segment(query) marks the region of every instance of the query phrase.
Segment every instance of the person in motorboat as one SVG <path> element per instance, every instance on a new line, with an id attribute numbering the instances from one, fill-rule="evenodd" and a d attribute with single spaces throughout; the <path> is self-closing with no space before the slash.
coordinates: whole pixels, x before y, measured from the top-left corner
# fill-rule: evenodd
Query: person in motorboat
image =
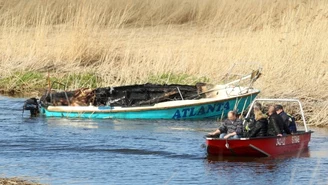
<path id="1" fill-rule="evenodd" d="M 225 120 L 217 130 L 213 132 L 208 134 L 210 136 L 218 136 L 218 134 L 220 138 L 228 139 L 229 138 L 235 138 L 233 139 L 241 138 L 241 137 L 243 133 L 243 125 L 241 120 L 237 118 L 237 113 L 233 111 L 229 111 L 228 114 L 228 119 Z"/>
<path id="2" fill-rule="evenodd" d="M 244 126 L 245 127 L 244 131 L 244 135 L 245 137 L 249 137 L 250 132 L 255 126 L 256 122 L 255 117 L 255 112 L 257 111 L 261 111 L 262 113 L 262 105 L 260 103 L 256 102 L 253 107 L 253 108 L 250 113 L 250 116 L 245 118 L 246 122 L 247 121 Z"/>
<path id="3" fill-rule="evenodd" d="M 249 131 L 248 136 L 249 137 L 263 137 L 267 136 L 268 126 L 268 119 L 267 115 L 263 114 L 261 110 L 257 109 L 259 110 L 254 110 L 255 122 L 255 124 L 253 128 Z"/>
<path id="4" fill-rule="evenodd" d="M 270 106 L 268 110 L 269 119 L 267 120 L 269 121 L 268 126 L 268 136 L 279 136 L 281 137 L 283 133 L 284 127 L 283 119 L 276 113 L 276 110 L 274 106 Z M 288 130 L 285 130 L 286 134 L 290 134 L 289 128 Z"/>
<path id="5" fill-rule="evenodd" d="M 275 105 L 275 108 L 278 115 L 282 117 L 284 124 L 284 130 L 288 130 L 289 129 L 291 133 L 295 133 L 297 132 L 296 125 L 295 121 L 294 121 L 292 116 L 288 115 L 284 110 L 282 105 Z"/>

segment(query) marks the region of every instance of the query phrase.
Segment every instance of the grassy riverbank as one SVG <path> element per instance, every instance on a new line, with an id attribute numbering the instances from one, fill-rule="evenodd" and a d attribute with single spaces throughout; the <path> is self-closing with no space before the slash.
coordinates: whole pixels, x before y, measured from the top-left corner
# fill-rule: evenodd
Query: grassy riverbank
<path id="1" fill-rule="evenodd" d="M 96 1 L 62 0 L 52 1 L 48 0 L 12 1 L 0 0 L 0 89 L 7 92 L 22 91 L 38 91 L 47 84 L 46 79 L 48 72 L 51 78 L 66 84 L 70 88 L 104 86 L 150 82 L 171 83 L 171 82 L 192 83 L 199 80 L 214 83 L 221 82 L 223 76 L 235 62 L 239 64 L 232 73 L 246 72 L 251 69 L 243 63 L 257 63 L 263 67 L 263 75 L 255 85 L 262 90 L 261 97 L 294 97 L 303 100 L 310 124 L 327 126 L 328 122 L 328 71 L 328 38 L 326 32 L 328 28 L 328 1 L 294 0 L 263 1 L 257 0 L 242 1 L 216 0 L 156 0 L 152 1 L 136 0 L 100 0 Z"/>
<path id="2" fill-rule="evenodd" d="M 37 183 L 24 180 L 17 178 L 0 178 L 0 184 L 3 185 L 42 185 L 38 183 Z"/>

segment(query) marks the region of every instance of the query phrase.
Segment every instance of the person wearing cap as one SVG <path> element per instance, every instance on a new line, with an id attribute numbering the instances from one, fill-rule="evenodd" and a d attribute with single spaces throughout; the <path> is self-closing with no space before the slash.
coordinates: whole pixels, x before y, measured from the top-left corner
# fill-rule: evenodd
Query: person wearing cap
<path id="1" fill-rule="evenodd" d="M 233 111 L 229 111 L 228 114 L 228 119 L 225 120 L 217 130 L 211 133 L 209 133 L 210 136 L 214 136 L 219 135 L 220 138 L 228 139 L 229 138 L 235 138 L 233 139 L 241 138 L 241 137 L 243 133 L 243 125 L 241 120 L 237 118 L 237 113 Z"/>
<path id="2" fill-rule="evenodd" d="M 291 134 L 291 132 L 289 128 L 291 124 L 290 118 L 284 110 L 282 105 L 275 105 L 275 109 L 277 114 L 282 118 L 284 124 L 283 125 L 283 133 L 287 134 Z"/>

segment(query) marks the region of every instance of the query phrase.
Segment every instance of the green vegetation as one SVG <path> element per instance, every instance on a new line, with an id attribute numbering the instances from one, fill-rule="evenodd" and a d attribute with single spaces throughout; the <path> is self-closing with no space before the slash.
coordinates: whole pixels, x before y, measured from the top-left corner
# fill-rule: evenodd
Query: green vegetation
<path id="1" fill-rule="evenodd" d="M 44 75 L 38 72 L 33 72 L 27 71 L 29 72 L 15 72 L 13 73 L 9 76 L 0 79 L 0 90 L 1 88 L 3 92 L 8 92 L 11 94 L 21 93 L 25 91 L 30 91 L 34 89 L 37 89 L 43 86 L 44 88 L 45 84 Z"/>
<path id="2" fill-rule="evenodd" d="M 97 74 L 91 73 L 78 73 L 76 74 L 66 74 L 62 77 L 58 78 L 59 77 L 50 77 L 51 82 L 58 82 L 64 85 L 65 87 L 65 89 L 75 89 L 83 87 L 94 88 L 99 87 L 99 85 L 101 82 L 101 78 L 96 75 Z M 53 87 L 53 88 L 57 89 L 61 89 L 64 87 L 58 84 L 54 84 Z"/>
<path id="3" fill-rule="evenodd" d="M 20 72 L 15 72 L 8 76 L 0 79 L 0 86 L 1 92 L 5 93 L 14 94 L 24 94 L 26 95 L 32 92 L 41 92 L 48 87 L 48 74 L 39 72 L 29 71 L 25 72 L 19 71 Z M 93 88 L 100 87 L 103 81 L 101 78 L 94 73 L 68 73 L 63 75 L 53 74 L 49 74 L 51 85 L 52 83 L 52 89 L 75 89 L 83 87 Z M 190 84 L 192 85 L 198 82 L 204 82 L 206 83 L 210 81 L 209 78 L 202 76 L 201 77 L 184 74 L 165 73 L 158 75 L 150 75 L 148 79 L 148 83 L 167 84 Z"/>
<path id="4" fill-rule="evenodd" d="M 48 87 L 48 75 L 44 73 L 28 71 L 26 72 L 19 71 L 21 72 L 15 72 L 8 76 L 4 78 L 0 78 L 0 88 L 3 93 L 16 94 L 28 94 L 37 91 L 37 92 L 42 91 Z M 60 75 L 54 74 L 50 74 L 50 82 L 53 84 L 52 89 L 74 89 L 82 87 L 86 87 L 93 88 L 97 87 L 102 80 L 96 74 L 92 73 L 67 73 L 69 74 Z"/>

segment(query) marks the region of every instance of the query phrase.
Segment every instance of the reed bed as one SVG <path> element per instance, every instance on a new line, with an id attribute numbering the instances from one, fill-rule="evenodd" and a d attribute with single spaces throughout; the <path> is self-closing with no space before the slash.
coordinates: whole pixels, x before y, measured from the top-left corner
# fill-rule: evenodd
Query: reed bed
<path id="1" fill-rule="evenodd" d="M 258 0 L 127 0 L 28 0 L 0 0 L 0 85 L 4 92 L 15 88 L 21 90 L 27 89 L 31 91 L 36 84 L 46 84 L 47 74 L 60 80 L 70 75 L 84 76 L 84 74 L 92 74 L 98 78 L 97 85 L 108 86 L 149 82 L 174 83 L 180 76 L 184 77 L 183 83 L 194 83 L 198 80 L 204 80 L 210 83 L 218 83 L 223 81 L 223 75 L 228 72 L 233 63 L 237 64 L 232 73 L 237 74 L 254 69 L 259 65 L 263 67 L 263 74 L 255 86 L 262 90 L 261 97 L 272 97 L 299 98 L 303 100 L 310 124 L 319 126 L 328 125 L 328 72 L 328 39 L 327 35 L 328 25 L 328 0 L 278 0 L 274 1 Z M 40 73 L 41 77 L 26 81 L 18 74 L 27 72 Z M 75 88 L 81 85 L 88 86 L 87 82 L 79 83 L 82 78 L 76 78 L 77 83 L 70 83 L 69 88 Z M 7 78 L 16 79 L 9 82 Z"/>

